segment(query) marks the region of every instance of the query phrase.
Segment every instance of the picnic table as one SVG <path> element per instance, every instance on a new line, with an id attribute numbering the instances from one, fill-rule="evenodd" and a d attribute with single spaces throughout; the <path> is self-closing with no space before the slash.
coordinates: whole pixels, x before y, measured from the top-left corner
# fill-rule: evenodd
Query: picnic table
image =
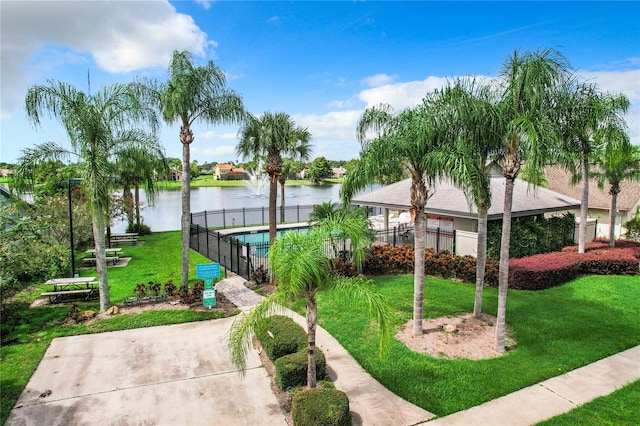
<path id="1" fill-rule="evenodd" d="M 97 286 L 96 277 L 75 277 L 71 278 L 58 278 L 49 280 L 44 284 L 52 286 L 53 291 L 41 293 L 41 296 L 48 296 L 50 303 L 55 303 L 63 296 L 67 296 L 72 295 L 84 297 L 84 300 L 89 300 Z"/>
<path id="2" fill-rule="evenodd" d="M 119 260 L 120 253 L 122 249 L 120 248 L 106 248 L 105 250 L 107 261 L 113 261 L 114 266 Z M 95 254 L 97 250 L 93 249 L 90 249 L 85 252 L 93 256 L 88 258 L 82 260 L 86 262 L 91 262 L 95 264 L 96 260 Z"/>
<path id="3" fill-rule="evenodd" d="M 134 245 L 137 243 L 138 233 L 112 233 L 110 237 L 110 241 L 111 245 L 119 245 L 123 243 L 131 243 L 129 244 Z"/>

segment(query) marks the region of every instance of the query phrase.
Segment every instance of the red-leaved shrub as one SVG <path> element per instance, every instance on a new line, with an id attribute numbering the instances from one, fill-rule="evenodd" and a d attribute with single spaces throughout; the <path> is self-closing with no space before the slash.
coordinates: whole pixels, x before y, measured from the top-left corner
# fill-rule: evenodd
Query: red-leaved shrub
<path id="1" fill-rule="evenodd" d="M 528 290 L 537 290 L 544 289 L 559 285 L 585 274 L 618 275 L 638 274 L 640 269 L 640 243 L 629 240 L 616 240 L 616 248 L 609 247 L 608 241 L 597 240 L 585 246 L 585 253 L 579 254 L 575 246 L 567 247 L 561 252 L 549 253 L 511 260 L 509 270 L 509 286 L 512 288 Z"/>

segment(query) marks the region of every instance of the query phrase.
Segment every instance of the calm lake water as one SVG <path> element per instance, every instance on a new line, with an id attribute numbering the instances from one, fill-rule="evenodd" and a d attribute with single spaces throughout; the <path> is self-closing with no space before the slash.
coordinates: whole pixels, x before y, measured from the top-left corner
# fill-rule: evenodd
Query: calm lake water
<path id="1" fill-rule="evenodd" d="M 198 212 L 206 210 L 212 210 L 233 209 L 245 207 L 268 207 L 268 188 L 261 197 L 252 195 L 250 189 L 245 187 L 204 187 L 191 189 L 191 212 Z M 145 194 L 141 190 L 141 199 L 144 204 L 141 213 L 144 223 L 151 227 L 152 231 L 159 231 L 180 230 L 181 204 L 180 189 L 166 190 L 159 192 L 154 206 L 148 206 Z M 285 205 L 289 206 L 300 205 L 312 205 L 330 201 L 339 202 L 339 193 L 341 185 L 337 184 L 329 184 L 318 186 L 305 185 L 299 186 L 286 186 L 285 191 Z M 112 232 L 123 232 L 126 228 L 126 221 L 116 222 L 112 228 Z M 278 206 L 280 203 L 280 187 L 278 187 Z"/>

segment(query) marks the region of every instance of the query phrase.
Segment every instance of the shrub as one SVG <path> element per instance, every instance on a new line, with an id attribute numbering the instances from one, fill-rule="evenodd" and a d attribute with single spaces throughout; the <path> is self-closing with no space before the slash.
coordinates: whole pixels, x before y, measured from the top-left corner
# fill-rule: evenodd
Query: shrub
<path id="1" fill-rule="evenodd" d="M 137 283 L 135 288 L 134 291 L 137 295 L 137 296 L 141 298 L 145 296 L 146 296 L 147 290 L 147 286 L 143 283 Z"/>
<path id="2" fill-rule="evenodd" d="M 175 293 L 177 289 L 176 285 L 174 284 L 172 280 L 168 280 L 164 285 L 164 289 L 165 293 L 169 296 L 173 296 Z"/>
<path id="3" fill-rule="evenodd" d="M 346 426 L 353 424 L 350 413 L 348 396 L 345 393 L 335 389 L 316 388 L 314 389 L 306 389 L 299 393 L 293 398 L 292 405 L 292 417 L 294 425 L 304 426 L 311 425 Z"/>
<path id="4" fill-rule="evenodd" d="M 154 296 L 159 296 L 161 289 L 162 285 L 159 282 L 149 281 L 148 286 L 148 290 L 152 292 Z"/>
<path id="5" fill-rule="evenodd" d="M 269 277 L 268 274 L 268 270 L 262 265 L 261 265 L 251 274 L 250 279 L 252 280 L 258 285 L 260 285 L 268 282 Z"/>
<path id="6" fill-rule="evenodd" d="M 306 349 L 298 352 L 286 355 L 275 360 L 276 376 L 276 381 L 281 390 L 286 390 L 294 387 L 307 386 L 308 355 Z M 320 349 L 316 347 L 315 352 L 316 376 L 316 380 L 322 380 L 327 377 L 326 368 L 326 363 L 324 355 Z"/>
<path id="7" fill-rule="evenodd" d="M 618 240 L 616 248 L 610 248 L 607 241 L 597 240 L 585 246 L 585 253 L 579 254 L 575 246 L 565 248 L 560 252 L 532 256 L 525 258 L 511 260 L 509 270 L 509 286 L 516 289 L 535 290 L 545 289 L 562 284 L 571 280 L 582 274 L 599 274 L 603 275 L 612 274 L 618 275 L 627 274 L 635 274 L 639 273 L 640 257 L 640 244 L 629 240 Z"/>
<path id="8" fill-rule="evenodd" d="M 291 318 L 279 315 L 268 317 L 257 329 L 255 334 L 270 360 L 274 361 L 283 356 L 294 353 L 306 348 L 307 340 L 306 332 L 295 322 Z"/>
<path id="9" fill-rule="evenodd" d="M 135 223 L 133 224 L 129 224 L 127 227 L 126 232 L 129 233 L 138 233 L 139 236 L 149 235 L 152 233 L 151 228 L 147 225 L 146 225 L 142 223 L 139 224 Z"/>

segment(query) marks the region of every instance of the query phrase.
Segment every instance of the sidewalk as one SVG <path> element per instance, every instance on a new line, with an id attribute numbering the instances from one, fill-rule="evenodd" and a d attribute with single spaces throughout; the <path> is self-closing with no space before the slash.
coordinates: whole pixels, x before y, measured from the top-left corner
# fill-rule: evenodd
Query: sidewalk
<path id="1" fill-rule="evenodd" d="M 402 399 L 385 388 L 360 367 L 357 363 L 328 332 L 317 326 L 317 344 L 325 354 L 330 375 L 337 388 L 348 394 L 355 425 L 419 425 L 429 426 L 454 425 L 530 425 L 569 411 L 598 397 L 607 395 L 619 388 L 640 379 L 640 345 L 596 362 L 480 405 L 439 419 L 434 419 L 434 415 Z M 245 280 L 238 276 L 231 276 L 215 285 L 217 289 L 241 309 L 246 310 L 260 302 L 263 297 L 244 287 Z M 296 313 L 286 309 L 287 314 L 306 329 L 306 320 Z"/>

